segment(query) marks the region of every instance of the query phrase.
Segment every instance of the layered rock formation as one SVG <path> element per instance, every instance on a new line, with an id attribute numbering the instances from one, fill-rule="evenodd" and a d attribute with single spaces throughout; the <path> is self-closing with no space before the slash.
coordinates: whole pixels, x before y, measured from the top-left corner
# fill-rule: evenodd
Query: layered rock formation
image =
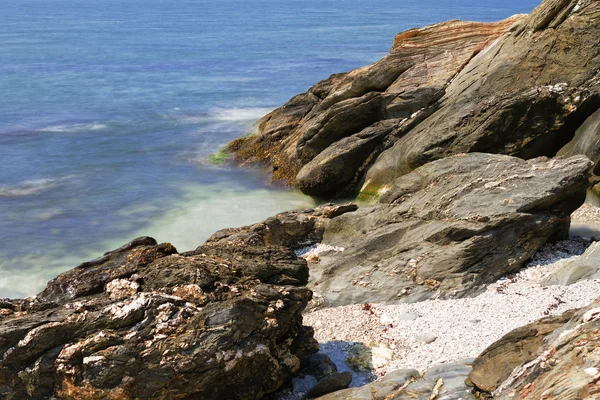
<path id="1" fill-rule="evenodd" d="M 527 161 L 508 156 L 472 153 L 447 158 L 427 164 L 393 182 L 378 204 L 361 208 L 328 221 L 325 226 L 322 243 L 345 251 L 331 251 L 320 256 L 318 263 L 311 263 L 311 287 L 326 299 L 326 304 L 333 305 L 367 302 L 386 302 L 395 301 L 412 302 L 434 297 L 461 296 L 476 293 L 482 286 L 518 269 L 548 240 L 566 235 L 569 227 L 569 214 L 583 202 L 591 163 L 584 157 L 551 160 L 537 159 Z"/>
<path id="2" fill-rule="evenodd" d="M 304 285 L 309 277 L 306 262 L 284 247 L 234 246 L 211 246 L 181 255 L 169 244 L 158 244 L 148 237 L 138 239 L 96 260 L 84 264 L 55 278 L 37 298 L 0 301 L 0 397 L 9 400 L 61 398 L 66 399 L 258 399 L 277 389 L 301 368 L 301 363 L 318 349 L 310 330 L 303 328 L 301 313 L 312 295 Z"/>
<path id="3" fill-rule="evenodd" d="M 553 155 L 573 138 L 575 131 L 589 115 L 600 107 L 600 46 L 597 39 L 600 28 L 600 5 L 594 0 L 546 0 L 529 16 L 516 16 L 492 25 L 455 21 L 410 30 L 397 36 L 389 55 L 369 66 L 330 77 L 263 118 L 257 136 L 238 140 L 229 147 L 242 160 L 266 161 L 272 165 L 275 179 L 284 179 L 312 195 L 328 197 L 346 195 L 361 187 L 364 195 L 376 195 L 382 186 L 428 162 L 454 154 L 466 152 L 502 153 L 527 158 Z"/>
<path id="4" fill-rule="evenodd" d="M 579 310 L 568 312 L 559 317 L 542 319 L 510 333 L 487 349 L 476 359 L 469 377 L 470 381 L 480 389 L 494 394 L 494 398 L 506 400 L 513 399 L 527 400 L 550 399 L 595 399 L 600 397 L 600 386 L 598 382 L 600 378 L 600 298 L 587 307 Z"/>

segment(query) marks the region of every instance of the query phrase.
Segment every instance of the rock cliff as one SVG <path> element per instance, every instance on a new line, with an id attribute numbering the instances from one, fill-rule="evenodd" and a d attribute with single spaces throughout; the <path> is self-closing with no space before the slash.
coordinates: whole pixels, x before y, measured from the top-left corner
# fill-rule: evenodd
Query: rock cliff
<path id="1" fill-rule="evenodd" d="M 528 16 L 518 15 L 498 23 L 484 24 L 454 21 L 406 31 L 396 37 L 389 55 L 372 65 L 342 74 L 333 75 L 264 117 L 260 122 L 258 135 L 237 140 L 229 148 L 243 161 L 262 161 L 272 165 L 274 178 L 286 180 L 311 195 L 330 197 L 352 195 L 360 188 L 365 195 L 376 195 L 382 186 L 428 162 L 455 154 L 467 152 L 482 152 L 506 154 L 528 159 L 540 156 L 553 156 L 573 138 L 576 130 L 600 105 L 600 45 L 597 40 L 600 29 L 600 4 L 591 0 L 546 0 Z"/>

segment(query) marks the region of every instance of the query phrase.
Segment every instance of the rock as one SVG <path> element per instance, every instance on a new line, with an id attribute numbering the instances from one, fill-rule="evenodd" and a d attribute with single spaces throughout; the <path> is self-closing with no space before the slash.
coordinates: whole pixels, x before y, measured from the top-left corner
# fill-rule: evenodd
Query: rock
<path id="1" fill-rule="evenodd" d="M 321 353 L 313 355 L 309 360 L 307 369 L 308 373 L 312 375 L 317 379 L 321 379 L 338 371 L 336 364 L 326 355 Z"/>
<path id="2" fill-rule="evenodd" d="M 398 316 L 397 319 L 400 321 L 413 321 L 421 317 L 421 315 L 417 313 L 412 313 L 408 312 L 410 313 L 405 313 Z"/>
<path id="3" fill-rule="evenodd" d="M 584 279 L 591 279 L 600 278 L 600 242 L 593 242 L 584 253 L 584 254 L 571 261 L 566 262 L 565 264 L 551 274 L 541 280 L 540 284 L 543 286 L 560 285 L 567 286 Z"/>
<path id="4" fill-rule="evenodd" d="M 340 390 L 347 388 L 350 384 L 352 380 L 352 375 L 348 372 L 336 372 L 325 377 L 321 380 L 312 388 L 306 393 L 306 398 L 315 398 Z"/>
<path id="5" fill-rule="evenodd" d="M 447 158 L 427 164 L 387 185 L 378 204 L 368 206 L 323 221 L 322 244 L 343 247 L 344 251 L 321 254 L 319 264 L 310 264 L 311 276 L 309 286 L 323 298 L 326 306 L 372 302 L 414 302 L 429 298 L 443 298 L 473 295 L 486 285 L 519 268 L 547 241 L 567 236 L 569 224 L 569 215 L 584 201 L 591 162 L 584 157 L 524 160 L 509 156 L 472 153 Z"/>
<path id="6" fill-rule="evenodd" d="M 575 399 L 596 399 L 600 394 L 600 388 L 597 384 L 600 362 L 599 343 L 600 321 L 600 298 L 589 306 L 578 310 L 573 310 L 553 319 L 546 318 L 510 333 L 484 351 L 474 363 L 470 380 L 481 389 L 494 389 L 493 398 L 504 400 L 512 399 L 533 400 L 548 398 Z M 493 368 L 492 364 L 497 365 L 500 369 Z"/>
<path id="7" fill-rule="evenodd" d="M 572 139 L 577 128 L 600 107 L 600 81 L 596 67 L 600 61 L 598 34 L 600 30 L 600 3 L 590 0 L 545 0 L 529 17 L 516 23 L 503 35 L 478 54 L 459 72 L 445 89 L 444 97 L 439 100 L 437 111 L 397 140 L 392 147 L 382 153 L 369 169 L 362 190 L 366 193 L 377 193 L 379 187 L 425 163 L 454 154 L 468 152 L 480 152 L 506 154 L 528 159 L 540 156 L 553 156 Z"/>
<path id="8" fill-rule="evenodd" d="M 558 155 L 565 156 L 569 156 L 581 154 L 585 155 L 593 161 L 595 165 L 593 174 L 600 175 L 600 119 L 600 109 L 599 109 L 591 115 L 577 130 L 573 139 L 561 149 L 559 150 Z"/>
<path id="9" fill-rule="evenodd" d="M 258 399 L 278 389 L 293 376 L 318 348 L 311 329 L 303 329 L 301 314 L 311 297 L 311 292 L 305 286 L 308 276 L 307 262 L 295 256 L 291 248 L 279 246 L 236 246 L 230 243 L 206 245 L 205 251 L 180 254 L 169 244 L 157 244 L 152 238 L 140 238 L 96 260 L 81 265 L 49 282 L 47 287 L 37 298 L 1 301 L 0 307 L 9 311 L 0 317 L 0 397 L 6 399 L 44 399 L 53 398 L 85 400 L 105 398 L 134 399 L 192 398 L 215 399 Z"/>
<path id="10" fill-rule="evenodd" d="M 282 179 L 312 195 L 326 197 L 345 197 L 360 189 L 363 195 L 377 194 L 382 186 L 430 161 L 466 152 L 481 152 L 512 155 L 527 159 L 543 156 L 553 157 L 564 146 L 561 154 L 586 154 L 597 163 L 594 137 L 597 126 L 596 115 L 575 134 L 584 121 L 600 108 L 600 78 L 597 69 L 600 59 L 598 36 L 600 29 L 600 5 L 595 0 L 546 0 L 528 16 L 520 15 L 495 23 L 452 21 L 407 31 L 397 35 L 390 53 L 374 64 L 347 73 L 333 75 L 264 117 L 260 122 L 258 135 L 236 140 L 229 148 L 242 161 L 260 161 L 272 165 L 274 179 Z"/>
<path id="11" fill-rule="evenodd" d="M 379 319 L 381 325 L 390 325 L 394 323 L 394 320 L 389 315 L 384 313 L 384 314 L 381 315 Z"/>
<path id="12" fill-rule="evenodd" d="M 241 160 L 267 162 L 273 166 L 273 178 L 295 183 L 307 193 L 319 196 L 331 196 L 359 182 L 364 171 L 379 153 L 436 110 L 438 101 L 444 96 L 446 85 L 474 56 L 516 22 L 522 20 L 525 16 L 516 16 L 497 23 L 485 23 L 450 21 L 404 32 L 396 37 L 389 55 L 374 64 L 343 74 L 337 74 L 315 85 L 306 93 L 296 96 L 283 106 L 264 117 L 259 124 L 259 135 L 239 139 L 229 144 L 229 149 Z"/>
<path id="13" fill-rule="evenodd" d="M 423 344 L 428 344 L 433 343 L 436 339 L 437 341 L 437 336 L 429 334 L 425 334 L 417 336 L 414 338 L 415 342 Z"/>
<path id="14" fill-rule="evenodd" d="M 568 311 L 559 316 L 545 318 L 512 331 L 483 351 L 475 360 L 472 365 L 472 370 L 469 375 L 469 380 L 480 389 L 491 393 L 498 388 L 500 384 L 506 380 L 514 368 L 531 360 L 543 341 L 545 337 L 564 324 L 574 315 L 574 311 Z"/>
<path id="15" fill-rule="evenodd" d="M 447 400 L 476 400 L 475 396 L 471 393 L 472 389 L 466 386 L 464 381 L 470 370 L 468 366 L 456 363 L 448 363 L 428 370 L 421 376 L 417 370 L 402 370 L 391 372 L 378 381 L 362 387 L 343 390 L 319 398 L 319 400 L 428 400 L 434 399 Z"/>

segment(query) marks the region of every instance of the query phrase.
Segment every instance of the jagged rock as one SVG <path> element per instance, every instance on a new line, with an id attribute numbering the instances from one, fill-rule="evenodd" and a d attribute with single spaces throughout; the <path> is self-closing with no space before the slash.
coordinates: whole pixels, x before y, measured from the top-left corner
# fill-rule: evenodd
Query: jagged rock
<path id="1" fill-rule="evenodd" d="M 514 25 L 510 30 L 472 59 L 449 84 L 436 112 L 400 139 L 377 159 L 366 175 L 363 191 L 373 193 L 394 178 L 430 161 L 463 152 L 479 152 L 509 154 L 524 158 L 555 155 L 558 150 L 572 139 L 576 130 L 600 105 L 600 78 L 597 67 L 600 63 L 600 44 L 597 39 L 600 31 L 600 3 L 593 0 L 546 0 L 532 12 L 530 16 Z"/>
<path id="2" fill-rule="evenodd" d="M 326 306 L 370 302 L 412 302 L 434 297 L 466 296 L 476 293 L 485 285 L 510 272 L 517 270 L 549 239 L 567 236 L 570 215 L 584 200 L 591 162 L 583 156 L 550 160 L 541 158 L 527 161 L 509 156 L 471 153 L 447 158 L 427 164 L 387 186 L 379 204 L 363 207 L 324 222 L 322 243 L 345 250 L 321 254 L 318 263 L 310 264 L 311 278 L 310 287 L 324 297 Z"/>
<path id="3" fill-rule="evenodd" d="M 243 245 L 260 246 L 285 246 L 293 248 L 298 248 L 321 241 L 325 222 L 331 219 L 358 209 L 356 205 L 351 203 L 345 204 L 333 204 L 329 203 L 310 209 L 287 211 L 276 215 L 256 224 L 237 228 L 219 230 L 214 234 L 200 247 L 195 251 L 208 252 L 213 245 L 218 247 L 229 246 L 244 248 Z"/>
<path id="4" fill-rule="evenodd" d="M 258 399 L 276 390 L 293 376 L 318 348 L 310 329 L 303 329 L 301 313 L 312 296 L 305 286 L 308 276 L 307 262 L 295 256 L 290 248 L 278 246 L 243 246 L 211 244 L 205 253 L 198 251 L 179 255 L 171 244 L 157 244 L 152 238 L 140 238 L 100 258 L 60 275 L 36 298 L 21 300 L 3 300 L 0 305 L 5 311 L 0 317 L 0 397 L 9 400 L 61 398 L 66 400 L 195 398 L 210 399 Z"/>
<path id="5" fill-rule="evenodd" d="M 525 16 L 516 16 L 497 23 L 485 23 L 450 21 L 404 32 L 396 37 L 389 55 L 374 64 L 347 73 L 333 75 L 328 79 L 318 83 L 306 93 L 296 96 L 283 106 L 264 117 L 260 122 L 258 136 L 242 138 L 231 143 L 229 147 L 238 158 L 245 161 L 268 161 L 273 167 L 273 179 L 283 179 L 293 183 L 297 181 L 302 190 L 314 195 L 331 195 L 359 179 L 364 169 L 379 152 L 435 111 L 438 100 L 444 96 L 446 85 L 474 56 L 516 22 L 522 20 Z"/>
<path id="6" fill-rule="evenodd" d="M 587 307 L 567 313 L 555 319 L 544 319 L 510 333 L 484 351 L 475 363 L 470 380 L 482 389 L 494 389 L 493 398 L 502 400 L 517 399 L 523 400 L 554 399 L 595 399 L 600 397 L 600 387 L 597 382 L 600 377 L 600 298 Z M 492 363 L 499 363 L 502 367 L 500 372 L 491 367 Z M 519 353 L 521 347 L 526 350 Z"/>
<path id="7" fill-rule="evenodd" d="M 600 31 L 600 4 L 594 0 L 546 0 L 528 16 L 519 15 L 497 23 L 480 23 L 453 21 L 410 30 L 397 35 L 389 55 L 374 64 L 346 73 L 333 75 L 261 119 L 258 135 L 237 140 L 229 146 L 239 159 L 265 161 L 273 165 L 273 179 L 284 179 L 310 195 L 330 197 L 353 195 L 359 188 L 364 195 L 373 195 L 396 178 L 430 161 L 465 152 L 482 152 L 512 155 L 527 159 L 543 156 L 553 156 L 572 139 L 578 127 L 600 107 L 600 44 L 597 39 Z M 591 141 L 579 133 L 576 142 L 566 154 L 584 153 L 594 159 Z"/>

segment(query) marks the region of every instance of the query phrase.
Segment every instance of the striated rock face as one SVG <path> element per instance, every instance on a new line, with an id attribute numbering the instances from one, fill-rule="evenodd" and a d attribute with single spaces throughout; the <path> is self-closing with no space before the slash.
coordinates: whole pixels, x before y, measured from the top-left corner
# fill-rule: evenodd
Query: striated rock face
<path id="1" fill-rule="evenodd" d="M 593 161 L 595 165 L 593 174 L 600 175 L 600 109 L 599 109 L 587 119 L 576 132 L 573 140 L 563 147 L 558 153 L 558 155 L 565 156 L 570 156 L 578 154 L 582 154 L 585 155 Z"/>
<path id="2" fill-rule="evenodd" d="M 61 398 L 66 400 L 103 399 L 258 399 L 276 390 L 300 368 L 302 362 L 318 350 L 310 329 L 302 327 L 301 313 L 311 298 L 311 291 L 304 286 L 308 278 L 308 269 L 305 261 L 296 257 L 290 249 L 282 246 L 239 246 L 213 243 L 205 249 L 179 255 L 171 244 L 158 244 L 150 237 L 138 239 L 96 260 L 84 264 L 59 276 L 36 298 L 0 301 L 0 398 L 9 400 Z"/>
<path id="3" fill-rule="evenodd" d="M 480 23 L 451 21 L 405 32 L 396 37 L 389 55 L 372 65 L 342 74 L 336 74 L 312 87 L 308 92 L 295 97 L 282 107 L 265 116 L 260 122 L 260 136 L 236 140 L 229 146 L 240 159 L 266 161 L 273 165 L 274 178 L 294 182 L 298 173 L 298 186 L 308 194 L 330 195 L 343 189 L 357 179 L 368 164 L 380 151 L 435 111 L 438 100 L 444 96 L 446 85 L 474 56 L 516 22 L 522 20 L 525 16 L 516 16 L 498 23 Z"/>
<path id="4" fill-rule="evenodd" d="M 546 0 L 529 16 L 471 60 L 449 85 L 437 111 L 395 143 L 393 147 L 381 155 L 367 174 L 363 190 L 373 192 L 382 184 L 427 162 L 461 152 L 483 152 L 509 154 L 524 158 L 555 155 L 560 148 L 571 140 L 576 130 L 590 114 L 600 107 L 600 79 L 598 67 L 600 63 L 600 45 L 597 39 L 600 32 L 600 3 L 592 0 Z"/>
<path id="5" fill-rule="evenodd" d="M 273 165 L 275 179 L 284 179 L 311 195 L 331 197 L 352 194 L 360 188 L 365 195 L 376 194 L 382 186 L 428 162 L 455 154 L 467 152 L 482 152 L 512 155 L 527 159 L 542 156 L 552 156 L 572 139 L 577 129 L 600 105 L 600 42 L 600 3 L 594 0 L 545 0 L 530 16 L 521 15 L 493 24 L 453 21 L 404 32 L 397 36 L 389 55 L 369 66 L 330 77 L 263 118 L 257 136 L 238 140 L 230 146 L 240 159 L 266 161 Z"/>
<path id="6" fill-rule="evenodd" d="M 324 222 L 322 244 L 336 250 L 323 253 L 316 262 L 310 264 L 311 276 L 310 287 L 324 297 L 326 305 L 335 305 L 393 301 L 412 302 L 434 297 L 462 296 L 476 293 L 482 286 L 518 269 L 548 240 L 567 235 L 570 215 L 584 200 L 591 162 L 583 156 L 551 160 L 540 158 L 527 161 L 509 156 L 471 153 L 447 158 L 427 164 L 398 179 L 386 187 L 379 204 L 364 207 Z"/>
<path id="7" fill-rule="evenodd" d="M 494 399 L 508 400 L 512 399 L 527 400 L 550 399 L 572 400 L 581 399 L 595 399 L 600 397 L 600 387 L 598 383 L 600 376 L 600 298 L 584 309 L 568 312 L 559 317 L 543 319 L 527 326 L 513 331 L 488 348 L 476 359 L 469 377 L 473 384 L 485 391 L 494 391 Z"/>

